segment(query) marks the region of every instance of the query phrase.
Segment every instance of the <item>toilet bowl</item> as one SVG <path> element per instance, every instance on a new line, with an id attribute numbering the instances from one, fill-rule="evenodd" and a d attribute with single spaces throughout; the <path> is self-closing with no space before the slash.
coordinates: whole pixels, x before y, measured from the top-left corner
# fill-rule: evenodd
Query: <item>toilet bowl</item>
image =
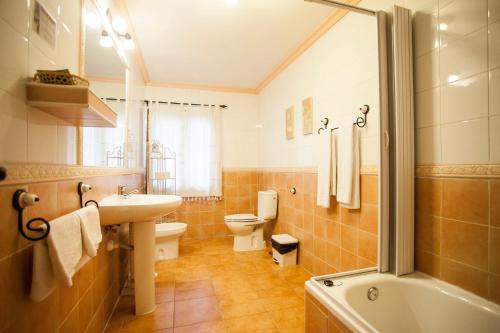
<path id="1" fill-rule="evenodd" d="M 159 261 L 177 258 L 179 253 L 179 238 L 185 233 L 187 228 L 187 224 L 183 223 L 175 222 L 156 224 L 155 228 L 156 254 L 156 260 Z"/>
<path id="2" fill-rule="evenodd" d="M 253 251 L 265 249 L 266 245 L 263 235 L 263 227 L 266 222 L 276 217 L 277 205 L 277 192 L 273 190 L 266 191 L 259 191 L 258 196 L 258 216 L 251 214 L 238 214 L 228 215 L 224 217 L 225 224 L 230 230 L 234 236 L 233 250 L 238 252 L 243 251 Z"/>

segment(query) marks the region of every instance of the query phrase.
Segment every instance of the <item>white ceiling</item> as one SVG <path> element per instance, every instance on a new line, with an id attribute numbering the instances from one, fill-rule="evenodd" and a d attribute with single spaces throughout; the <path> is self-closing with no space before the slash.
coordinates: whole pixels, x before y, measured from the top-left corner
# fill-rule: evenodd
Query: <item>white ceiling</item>
<path id="1" fill-rule="evenodd" d="M 332 13 L 332 8 L 298 0 L 239 0 L 233 5 L 227 0 L 125 0 L 138 44 L 140 45 L 146 66 L 151 80 L 172 83 L 204 84 L 237 87 L 255 87 L 271 72 Z"/>

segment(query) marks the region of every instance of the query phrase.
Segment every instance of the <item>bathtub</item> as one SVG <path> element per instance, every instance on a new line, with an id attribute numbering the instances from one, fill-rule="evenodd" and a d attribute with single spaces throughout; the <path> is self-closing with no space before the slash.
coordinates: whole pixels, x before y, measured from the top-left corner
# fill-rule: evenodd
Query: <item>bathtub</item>
<path id="1" fill-rule="evenodd" d="M 409 333 L 479 333 L 500 332 L 500 306 L 459 288 L 421 273 L 415 273 L 401 277 L 374 271 L 361 270 L 353 272 L 342 273 L 326 276 L 315 277 L 306 282 L 306 290 L 320 302 L 335 316 L 354 332 Z M 329 287 L 324 284 L 326 280 L 332 281 L 334 285 Z M 369 289 L 374 287 L 378 290 L 371 289 L 370 296 L 373 300 L 368 299 Z"/>

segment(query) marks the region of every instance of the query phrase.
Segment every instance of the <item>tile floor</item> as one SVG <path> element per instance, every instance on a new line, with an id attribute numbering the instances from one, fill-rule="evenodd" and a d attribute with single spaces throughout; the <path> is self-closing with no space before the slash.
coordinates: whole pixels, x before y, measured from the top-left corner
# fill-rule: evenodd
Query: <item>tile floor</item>
<path id="1" fill-rule="evenodd" d="M 183 240 L 180 247 L 180 258 L 157 263 L 156 270 L 158 274 L 156 286 L 158 307 L 154 314 L 139 317 L 133 316 L 133 296 L 122 297 L 106 329 L 108 333 L 144 333 L 148 332 L 165 333 L 177 333 L 198 332 L 202 333 L 221 332 L 283 332 L 292 333 L 304 331 L 304 282 L 311 276 L 299 267 L 280 268 L 274 264 L 268 250 L 246 253 L 236 253 L 232 251 L 232 238 L 205 241 Z"/>

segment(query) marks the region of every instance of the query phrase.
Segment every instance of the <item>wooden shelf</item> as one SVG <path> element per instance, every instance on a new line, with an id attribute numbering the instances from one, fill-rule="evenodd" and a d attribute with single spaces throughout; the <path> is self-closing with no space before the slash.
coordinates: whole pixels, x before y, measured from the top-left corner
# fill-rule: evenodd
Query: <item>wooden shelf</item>
<path id="1" fill-rule="evenodd" d="M 78 127 L 116 127 L 117 114 L 88 87 L 84 86 L 75 86 L 47 84 L 32 82 L 27 83 L 27 104 L 50 114 Z"/>

